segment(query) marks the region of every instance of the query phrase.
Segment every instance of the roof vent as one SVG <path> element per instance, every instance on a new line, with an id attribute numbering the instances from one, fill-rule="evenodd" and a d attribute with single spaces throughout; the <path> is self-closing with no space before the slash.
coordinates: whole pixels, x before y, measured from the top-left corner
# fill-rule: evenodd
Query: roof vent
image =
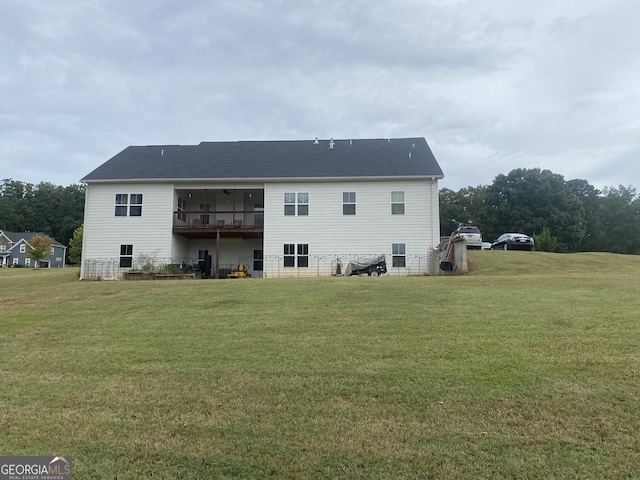
<path id="1" fill-rule="evenodd" d="M 331 137 L 329 144 L 329 148 L 332 149 L 334 148 L 335 143 L 333 139 Z"/>
<path id="2" fill-rule="evenodd" d="M 315 144 L 319 144 L 318 137 L 315 137 L 314 145 Z"/>

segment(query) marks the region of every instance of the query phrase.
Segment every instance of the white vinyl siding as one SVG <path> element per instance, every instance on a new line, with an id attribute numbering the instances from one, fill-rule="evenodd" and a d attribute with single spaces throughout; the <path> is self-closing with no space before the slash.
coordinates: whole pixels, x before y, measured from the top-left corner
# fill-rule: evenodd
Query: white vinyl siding
<path id="1" fill-rule="evenodd" d="M 135 245 L 135 255 L 144 255 L 158 257 L 170 257 L 171 253 L 174 191 L 172 184 L 101 184 L 87 185 L 85 200 L 85 215 L 83 249 L 83 259 L 118 259 L 120 245 L 127 244 Z M 117 194 L 128 193 L 140 194 L 144 200 L 144 216 L 114 216 L 114 200 Z"/>
<path id="2" fill-rule="evenodd" d="M 406 255 L 425 254 L 439 242 L 439 220 L 437 216 L 437 181 L 424 180 L 339 182 L 300 182 L 268 184 L 265 188 L 265 218 L 264 249 L 265 263 L 270 256 L 282 256 L 283 244 L 301 244 L 314 242 L 309 265 L 313 265 L 313 255 L 362 254 L 384 254 L 388 256 L 388 265 L 391 266 L 392 244 L 396 242 L 399 231 L 406 246 Z M 307 191 L 313 205 L 313 216 L 286 216 L 282 214 L 284 193 Z M 343 215 L 343 192 L 355 192 L 358 203 L 357 215 Z M 404 192 L 404 215 L 393 215 L 390 210 L 391 192 Z M 435 211 L 436 218 L 431 218 Z"/>

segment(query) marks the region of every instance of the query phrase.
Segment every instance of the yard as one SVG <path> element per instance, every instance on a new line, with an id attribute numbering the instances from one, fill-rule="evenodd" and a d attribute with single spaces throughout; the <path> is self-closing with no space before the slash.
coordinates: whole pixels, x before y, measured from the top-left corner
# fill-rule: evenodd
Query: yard
<path id="1" fill-rule="evenodd" d="M 640 459 L 640 257 L 603 254 L 550 254 L 539 252 L 469 251 L 472 272 L 466 276 L 353 278 L 202 280 L 151 282 L 79 282 L 76 269 L 0 269 L 0 454 L 5 455 L 71 455 L 76 479 L 267 479 L 457 479 L 638 478 Z"/>

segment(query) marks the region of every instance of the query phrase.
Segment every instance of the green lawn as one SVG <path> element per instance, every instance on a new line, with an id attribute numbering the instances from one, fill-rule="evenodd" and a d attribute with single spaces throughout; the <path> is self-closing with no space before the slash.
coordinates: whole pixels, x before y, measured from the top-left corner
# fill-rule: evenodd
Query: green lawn
<path id="1" fill-rule="evenodd" d="M 73 455 L 75 479 L 101 479 L 425 479 L 639 478 L 640 466 L 640 257 L 603 254 L 550 254 L 538 252 L 470 251 L 471 273 L 465 276 L 356 278 L 203 280 L 139 282 L 79 282 L 76 270 L 0 269 L 0 455 Z"/>

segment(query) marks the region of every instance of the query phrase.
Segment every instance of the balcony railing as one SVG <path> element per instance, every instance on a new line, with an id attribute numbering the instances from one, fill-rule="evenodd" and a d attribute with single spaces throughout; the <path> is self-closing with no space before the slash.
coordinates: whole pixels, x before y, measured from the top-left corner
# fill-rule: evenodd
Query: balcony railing
<path id="1" fill-rule="evenodd" d="M 262 229 L 264 225 L 264 213 L 260 211 L 213 212 L 205 212 L 182 211 L 178 212 L 174 212 L 173 221 L 173 225 L 174 229 L 184 230 L 189 229 L 206 229 L 210 230 L 221 229 Z"/>

